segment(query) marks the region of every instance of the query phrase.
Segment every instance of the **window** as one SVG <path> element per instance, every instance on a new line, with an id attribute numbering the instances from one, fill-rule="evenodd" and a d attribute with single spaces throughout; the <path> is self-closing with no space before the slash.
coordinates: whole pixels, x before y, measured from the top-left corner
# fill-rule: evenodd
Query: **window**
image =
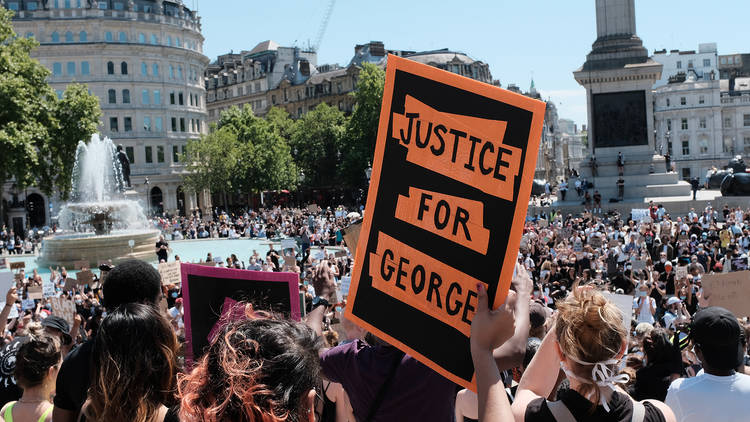
<path id="1" fill-rule="evenodd" d="M 681 69 L 682 67 L 682 63 L 681 61 L 677 61 L 676 64 L 677 69 Z"/>
<path id="2" fill-rule="evenodd" d="M 32 32 L 28 32 L 27 31 L 26 36 L 27 39 L 32 38 L 34 37 L 34 33 Z"/>
<path id="3" fill-rule="evenodd" d="M 272 104 L 275 105 L 276 103 L 276 96 L 274 95 L 272 95 Z"/>
<path id="4" fill-rule="evenodd" d="M 711 65 L 711 60 L 709 59 L 703 59 L 703 67 L 710 67 Z"/>
<path id="5" fill-rule="evenodd" d="M 124 10 L 124 4 L 121 2 L 115 2 L 114 5 L 114 9 L 117 10 Z"/>
<path id="6" fill-rule="evenodd" d="M 704 104 L 705 102 L 705 96 L 701 95 L 699 97 L 699 104 Z"/>
<path id="7" fill-rule="evenodd" d="M 682 155 L 688 155 L 690 154 L 689 141 L 685 140 L 683 141 L 682 142 Z"/>
<path id="8" fill-rule="evenodd" d="M 173 65 L 170 64 L 169 67 L 169 77 L 172 79 L 174 79 L 175 75 L 174 74 L 174 69 Z"/>
<path id="9" fill-rule="evenodd" d="M 160 146 L 162 145 L 158 146 L 157 147 L 157 162 L 160 163 L 164 163 L 165 161 L 165 153 L 164 146 Z"/>
<path id="10" fill-rule="evenodd" d="M 672 124 L 671 119 L 667 119 L 667 130 L 670 131 L 672 130 Z"/>
<path id="11" fill-rule="evenodd" d="M 108 103 L 111 104 L 115 104 L 116 102 L 116 90 L 114 89 L 109 89 L 108 92 Z"/>
<path id="12" fill-rule="evenodd" d="M 178 101 L 179 105 L 184 105 L 184 96 L 182 92 L 179 92 L 178 95 Z"/>
<path id="13" fill-rule="evenodd" d="M 201 121 L 200 119 L 196 119 L 197 125 L 197 130 L 200 134 L 201 130 Z"/>
<path id="14" fill-rule="evenodd" d="M 147 89 L 143 89 L 142 92 L 142 104 L 145 105 L 151 104 L 150 103 L 150 97 L 149 90 Z"/>
<path id="15" fill-rule="evenodd" d="M 159 75 L 159 66 L 157 63 L 153 63 L 152 66 L 152 74 L 154 77 L 158 77 Z"/>
<path id="16" fill-rule="evenodd" d="M 154 124 L 155 123 L 154 128 L 155 126 L 155 131 L 160 132 L 163 130 L 162 117 L 157 117 L 156 116 Z"/>
<path id="17" fill-rule="evenodd" d="M 178 37 L 176 37 L 176 46 L 178 47 L 182 47 L 182 42 L 180 38 Z"/>
<path id="18" fill-rule="evenodd" d="M 731 117 L 725 117 L 724 120 L 724 128 L 731 128 L 732 126 L 732 121 Z"/>
<path id="19" fill-rule="evenodd" d="M 706 139 L 702 139 L 700 142 L 699 147 L 700 145 L 700 152 L 702 155 L 706 155 L 708 152 L 708 142 Z"/>
<path id="20" fill-rule="evenodd" d="M 670 105 L 670 100 L 668 97 L 666 100 L 666 106 L 669 107 Z"/>
<path id="21" fill-rule="evenodd" d="M 79 42 L 87 42 L 87 32 L 85 31 L 80 31 L 79 34 Z"/>
<path id="22" fill-rule="evenodd" d="M 178 147 L 177 145 L 173 145 L 172 151 L 173 157 L 173 161 L 174 163 L 178 163 L 179 161 L 179 152 Z"/>
<path id="23" fill-rule="evenodd" d="M 190 106 L 193 106 L 193 97 L 192 93 L 187 94 L 189 95 L 189 102 Z"/>
<path id="24" fill-rule="evenodd" d="M 18 11 L 19 9 L 19 3 L 17 2 L 8 2 L 7 5 L 8 9 L 14 11 Z"/>
<path id="25" fill-rule="evenodd" d="M 746 154 L 750 154 L 750 137 L 746 136 L 744 138 L 744 153 Z"/>
<path id="26" fill-rule="evenodd" d="M 134 155 L 134 147 L 130 146 L 126 146 L 125 149 L 126 154 L 130 163 L 131 164 L 135 164 Z"/>
<path id="27" fill-rule="evenodd" d="M 185 132 L 186 130 L 185 122 L 185 118 L 180 118 L 180 130 L 181 132 Z"/>
<path id="28" fill-rule="evenodd" d="M 110 117 L 110 131 L 114 132 L 118 132 L 118 118 L 116 117 Z"/>
<path id="29" fill-rule="evenodd" d="M 171 130 L 174 132 L 178 131 L 177 130 L 177 119 L 174 117 L 172 117 L 171 120 Z"/>
<path id="30" fill-rule="evenodd" d="M 56 76 L 61 76 L 62 74 L 62 64 L 58 62 L 54 63 L 53 64 L 53 75 Z"/>
<path id="31" fill-rule="evenodd" d="M 732 151 L 733 147 L 732 145 L 733 143 L 732 139 L 728 137 L 727 137 L 723 139 L 722 150 L 725 153 Z"/>
<path id="32" fill-rule="evenodd" d="M 151 44 L 156 45 L 158 44 L 158 38 L 155 34 L 151 34 L 150 40 Z"/>
<path id="33" fill-rule="evenodd" d="M 139 33 L 138 38 L 138 42 L 142 44 L 145 44 L 146 42 L 146 38 L 145 34 L 141 33 Z"/>
<path id="34" fill-rule="evenodd" d="M 141 67 L 141 72 L 142 76 L 148 76 L 148 67 L 146 63 L 144 62 L 142 62 Z"/>
<path id="35" fill-rule="evenodd" d="M 123 61 L 122 63 L 121 61 L 121 74 L 123 75 L 127 75 L 128 73 L 128 67 L 127 63 Z"/>
<path id="36" fill-rule="evenodd" d="M 112 42 L 113 40 L 113 35 L 111 31 L 107 31 L 105 34 L 105 40 L 108 42 Z"/>
<path id="37" fill-rule="evenodd" d="M 170 104 L 173 105 L 175 104 L 175 94 L 174 92 L 170 92 Z"/>
<path id="38" fill-rule="evenodd" d="M 146 163 L 153 163 L 152 148 L 151 146 L 145 146 L 145 159 Z"/>
<path id="39" fill-rule="evenodd" d="M 127 132 L 128 132 L 132 131 L 132 118 L 130 117 L 125 117 L 124 120 L 124 131 Z"/>
<path id="40" fill-rule="evenodd" d="M 106 10 L 108 8 L 108 4 L 107 1 L 99 1 L 98 4 L 98 8 L 104 10 Z"/>
<path id="41" fill-rule="evenodd" d="M 702 129 L 706 129 L 707 125 L 707 120 L 705 117 L 701 117 L 699 121 L 699 127 Z"/>
<path id="42" fill-rule="evenodd" d="M 694 66 L 693 60 L 688 60 L 688 69 L 692 69 Z"/>
<path id="43" fill-rule="evenodd" d="M 118 36 L 119 38 L 119 42 L 123 43 L 127 42 L 127 36 L 125 32 L 124 31 L 120 31 Z"/>
<path id="44" fill-rule="evenodd" d="M 686 97 L 681 97 L 680 100 L 680 104 L 682 105 L 686 105 Z"/>
<path id="45" fill-rule="evenodd" d="M 90 70 L 89 63 L 90 62 L 85 61 L 81 62 L 81 75 L 88 75 L 90 74 Z"/>
<path id="46" fill-rule="evenodd" d="M 123 89 L 122 92 L 122 103 L 128 104 L 129 102 L 130 104 L 130 93 L 129 89 Z"/>
<path id="47" fill-rule="evenodd" d="M 182 67 L 180 66 L 178 66 L 178 77 L 181 81 L 183 78 L 183 74 Z"/>
<path id="48" fill-rule="evenodd" d="M 688 119 L 686 118 L 682 118 L 681 121 L 681 129 L 684 130 L 688 130 Z"/>
<path id="49" fill-rule="evenodd" d="M 681 171 L 683 179 L 690 179 L 691 177 L 691 169 L 689 168 L 682 168 Z"/>
<path id="50" fill-rule="evenodd" d="M 167 36 L 167 46 L 172 46 L 172 38 L 171 36 Z"/>
<path id="51" fill-rule="evenodd" d="M 158 90 L 154 90 L 154 104 L 157 105 L 161 105 L 161 100 L 160 91 Z"/>
<path id="52" fill-rule="evenodd" d="M 32 11 L 36 11 L 38 7 L 37 2 L 35 1 L 28 1 L 26 4 L 26 6 L 27 10 Z"/>
<path id="53" fill-rule="evenodd" d="M 743 126 L 746 127 L 750 126 L 750 114 L 744 114 L 743 117 Z"/>
<path id="54" fill-rule="evenodd" d="M 67 62 L 66 67 L 67 75 L 75 75 L 76 69 L 76 63 L 74 62 Z"/>
<path id="55" fill-rule="evenodd" d="M 151 122 L 151 118 L 149 116 L 145 116 L 143 119 L 143 127 L 144 131 L 149 132 L 152 130 Z"/>
<path id="56" fill-rule="evenodd" d="M 112 75 L 114 74 L 114 66 L 113 62 L 109 61 L 111 62 L 107 62 L 107 74 Z"/>
<path id="57" fill-rule="evenodd" d="M 64 92 L 61 90 L 56 90 L 56 95 L 58 99 L 58 100 L 62 100 L 64 95 Z"/>
<path id="58" fill-rule="evenodd" d="M 60 41 L 59 33 L 56 31 L 51 33 L 51 42 L 54 43 L 59 43 Z"/>

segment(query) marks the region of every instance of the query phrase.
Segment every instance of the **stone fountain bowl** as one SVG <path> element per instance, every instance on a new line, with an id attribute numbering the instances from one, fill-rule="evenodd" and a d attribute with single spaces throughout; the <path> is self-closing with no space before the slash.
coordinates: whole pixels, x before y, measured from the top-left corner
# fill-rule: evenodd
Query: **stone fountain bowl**
<path id="1" fill-rule="evenodd" d="M 41 252 L 38 261 L 40 266 L 58 266 L 72 269 L 75 262 L 83 260 L 88 261 L 91 268 L 96 268 L 101 261 L 111 260 L 113 264 L 132 258 L 156 262 L 155 246 L 160 234 L 159 230 L 145 230 L 131 230 L 115 231 L 105 235 L 96 235 L 92 233 L 74 233 L 57 235 L 43 239 Z M 134 244 L 132 248 L 128 245 L 131 239 Z"/>

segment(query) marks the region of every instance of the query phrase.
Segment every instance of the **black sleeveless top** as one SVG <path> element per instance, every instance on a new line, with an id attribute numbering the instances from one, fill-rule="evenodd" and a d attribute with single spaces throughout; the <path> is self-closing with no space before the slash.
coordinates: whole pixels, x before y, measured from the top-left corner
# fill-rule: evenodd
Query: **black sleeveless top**
<path id="1" fill-rule="evenodd" d="M 605 411 L 601 404 L 597 406 L 592 414 L 591 409 L 592 403 L 574 390 L 565 390 L 560 392 L 558 396 L 574 416 L 578 422 L 631 422 L 633 410 L 632 400 L 626 395 L 615 392 L 608 404 L 610 411 Z M 525 413 L 525 422 L 557 422 L 548 408 L 544 398 L 539 398 L 530 402 Z M 665 418 L 659 409 L 648 402 L 644 402 L 645 410 L 644 422 L 665 422 Z"/>

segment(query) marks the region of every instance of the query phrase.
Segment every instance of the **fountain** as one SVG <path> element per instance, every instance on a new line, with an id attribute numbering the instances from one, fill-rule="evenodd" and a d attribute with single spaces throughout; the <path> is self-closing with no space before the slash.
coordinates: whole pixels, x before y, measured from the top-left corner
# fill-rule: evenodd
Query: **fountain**
<path id="1" fill-rule="evenodd" d="M 58 216 L 59 229 L 58 234 L 44 240 L 39 260 L 44 265 L 71 266 L 77 261 L 87 261 L 92 268 L 101 261 L 112 260 L 113 263 L 127 258 L 156 259 L 154 247 L 160 232 L 150 227 L 142 207 L 138 202 L 126 198 L 126 185 L 123 178 L 122 165 L 118 158 L 115 147 L 109 138 L 102 139 L 95 133 L 88 143 L 79 142 L 77 149 L 73 173 L 71 201 L 63 206 Z"/>

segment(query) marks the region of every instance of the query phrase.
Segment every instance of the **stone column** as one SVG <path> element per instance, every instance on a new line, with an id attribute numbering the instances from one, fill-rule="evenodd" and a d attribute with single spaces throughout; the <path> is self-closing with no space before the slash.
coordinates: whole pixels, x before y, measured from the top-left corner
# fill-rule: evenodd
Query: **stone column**
<path id="1" fill-rule="evenodd" d="M 597 38 L 618 35 L 636 35 L 634 0 L 596 0 Z"/>

